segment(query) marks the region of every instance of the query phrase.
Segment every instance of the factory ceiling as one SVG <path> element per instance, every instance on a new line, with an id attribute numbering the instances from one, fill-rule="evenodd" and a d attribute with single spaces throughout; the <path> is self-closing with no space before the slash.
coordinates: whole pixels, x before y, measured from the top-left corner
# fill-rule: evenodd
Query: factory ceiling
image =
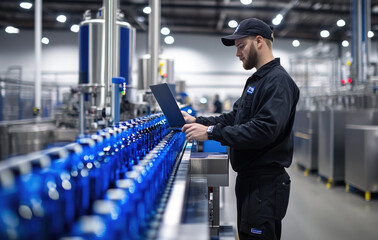
<path id="1" fill-rule="evenodd" d="M 228 27 L 228 21 L 233 20 L 239 21 L 251 17 L 257 17 L 273 25 L 272 20 L 280 13 L 284 16 L 280 25 L 274 26 L 276 38 L 320 40 L 320 30 L 327 30 L 331 33 L 327 41 L 340 41 L 351 37 L 351 0 L 255 0 L 249 5 L 244 5 L 238 0 L 161 0 L 161 25 L 169 27 L 173 35 L 177 33 L 222 35 L 230 34 L 235 30 Z M 43 0 L 43 30 L 59 30 L 68 31 L 71 25 L 80 23 L 86 10 L 90 9 L 94 15 L 102 5 L 103 0 Z M 25 29 L 34 30 L 34 6 L 30 10 L 20 9 L 18 0 L 0 0 L 0 29 L 10 25 L 21 30 Z M 148 4 L 148 0 L 119 0 L 120 8 L 125 16 L 125 21 L 130 22 L 139 32 L 148 31 L 148 16 L 142 11 Z M 371 29 L 378 37 L 378 0 L 371 0 Z M 65 23 L 56 22 L 56 16 L 60 14 L 64 14 L 68 17 Z M 347 24 L 343 27 L 337 27 L 336 22 L 340 19 L 344 19 Z"/>

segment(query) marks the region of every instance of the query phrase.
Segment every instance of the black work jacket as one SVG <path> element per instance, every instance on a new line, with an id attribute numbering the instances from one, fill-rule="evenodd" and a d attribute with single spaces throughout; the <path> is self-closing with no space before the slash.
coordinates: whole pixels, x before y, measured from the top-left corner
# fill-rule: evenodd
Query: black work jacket
<path id="1" fill-rule="evenodd" d="M 293 138 L 292 129 L 295 115 L 296 107 L 299 97 L 299 90 L 294 81 L 280 64 L 279 57 L 259 68 L 247 81 L 241 97 L 235 102 L 232 112 L 226 113 L 216 117 L 197 117 L 196 122 L 207 126 L 214 125 L 213 133 L 210 139 L 218 141 L 223 145 L 230 146 L 230 160 L 233 168 L 237 173 L 252 171 L 260 169 L 273 168 L 289 167 L 292 161 L 293 149 Z"/>

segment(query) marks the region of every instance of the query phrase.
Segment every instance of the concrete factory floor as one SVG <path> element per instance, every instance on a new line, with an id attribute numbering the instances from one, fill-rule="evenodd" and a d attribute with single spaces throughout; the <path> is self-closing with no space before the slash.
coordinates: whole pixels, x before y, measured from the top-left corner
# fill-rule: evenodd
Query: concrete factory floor
<path id="1" fill-rule="evenodd" d="M 287 170 L 292 180 L 290 200 L 287 214 L 283 222 L 282 240 L 374 240 L 378 239 L 378 197 L 374 194 L 371 201 L 365 201 L 363 193 L 354 191 L 346 193 L 344 184 L 339 184 L 327 189 L 325 181 L 318 181 L 318 176 L 314 173 L 304 177 L 304 172 L 294 164 Z M 221 221 L 221 225 L 232 225 L 236 230 L 236 210 L 234 190 L 236 173 L 230 168 L 230 186 L 221 190 L 221 210 L 220 215 Z M 231 239 L 222 237 L 219 239 Z"/>

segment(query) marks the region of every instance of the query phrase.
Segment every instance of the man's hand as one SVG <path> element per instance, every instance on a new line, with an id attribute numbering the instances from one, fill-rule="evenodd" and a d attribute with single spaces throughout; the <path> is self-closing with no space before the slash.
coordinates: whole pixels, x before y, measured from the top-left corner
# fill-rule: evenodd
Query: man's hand
<path id="1" fill-rule="evenodd" d="M 196 120 L 197 119 L 186 112 L 185 111 L 181 111 L 182 114 L 186 123 L 195 123 Z"/>
<path id="2" fill-rule="evenodd" d="M 188 123 L 190 124 L 185 124 L 182 128 L 182 132 L 185 132 L 186 134 L 186 139 L 190 141 L 195 140 L 200 141 L 204 141 L 208 140 L 208 136 L 207 131 L 208 127 L 197 123 Z"/>

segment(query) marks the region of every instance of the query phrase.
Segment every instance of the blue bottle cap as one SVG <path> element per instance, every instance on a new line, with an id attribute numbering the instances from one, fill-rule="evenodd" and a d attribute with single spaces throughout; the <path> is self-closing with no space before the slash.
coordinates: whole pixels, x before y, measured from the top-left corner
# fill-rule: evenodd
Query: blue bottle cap
<path id="1" fill-rule="evenodd" d="M 111 200 L 120 201 L 125 201 L 127 199 L 127 195 L 124 189 L 117 188 L 107 189 L 106 195 L 107 199 Z"/>
<path id="2" fill-rule="evenodd" d="M 79 219 L 77 227 L 77 228 L 73 230 L 79 235 L 84 235 L 88 234 L 92 235 L 92 234 L 99 237 L 105 235 L 106 229 L 106 225 L 104 221 L 100 216 L 90 215 L 85 215 L 87 216 L 83 216 Z"/>
<path id="3" fill-rule="evenodd" d="M 120 211 L 119 207 L 112 201 L 108 200 L 96 200 L 93 205 L 93 211 L 95 214 L 104 215 L 111 215 L 112 217 L 112 219 L 116 219 L 118 216 L 120 212 Z"/>
<path id="4" fill-rule="evenodd" d="M 138 180 L 139 176 L 140 178 L 140 173 L 136 171 L 130 171 L 126 173 L 127 178 L 131 179 Z"/>

